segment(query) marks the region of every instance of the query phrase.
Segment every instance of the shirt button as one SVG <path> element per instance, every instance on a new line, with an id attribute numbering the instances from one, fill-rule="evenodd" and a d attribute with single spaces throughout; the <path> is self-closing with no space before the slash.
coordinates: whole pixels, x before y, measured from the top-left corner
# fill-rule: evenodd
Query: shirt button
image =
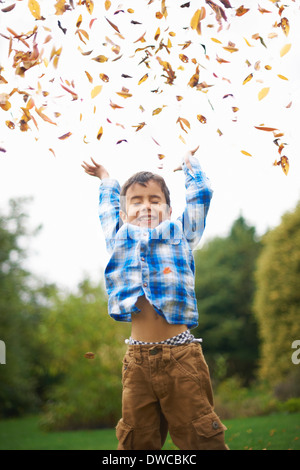
<path id="1" fill-rule="evenodd" d="M 143 285 L 145 287 L 149 286 L 147 285 L 149 284 L 145 282 Z"/>
<path id="2" fill-rule="evenodd" d="M 143 257 L 142 256 L 141 261 L 145 261 L 145 258 Z"/>
<path id="3" fill-rule="evenodd" d="M 216 430 L 219 428 L 219 423 L 216 421 L 215 420 L 212 424 L 213 429 Z"/>

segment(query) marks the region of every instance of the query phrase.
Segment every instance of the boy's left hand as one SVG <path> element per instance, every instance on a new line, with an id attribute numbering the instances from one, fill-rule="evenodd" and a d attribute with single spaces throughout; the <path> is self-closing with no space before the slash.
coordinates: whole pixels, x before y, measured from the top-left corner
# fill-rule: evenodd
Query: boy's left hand
<path id="1" fill-rule="evenodd" d="M 187 167 L 192 171 L 192 168 L 189 159 L 189 157 L 194 155 L 199 148 L 199 145 L 195 150 L 189 151 L 188 150 L 187 154 L 186 154 L 184 159 Z M 173 172 L 182 170 L 182 165 L 179 166 L 172 171 L 175 171 Z"/>

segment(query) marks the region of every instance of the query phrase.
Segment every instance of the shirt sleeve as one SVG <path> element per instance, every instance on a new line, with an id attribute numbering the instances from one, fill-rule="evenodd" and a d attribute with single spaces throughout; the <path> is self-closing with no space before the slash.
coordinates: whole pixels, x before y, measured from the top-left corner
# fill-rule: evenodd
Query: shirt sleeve
<path id="1" fill-rule="evenodd" d="M 120 186 L 117 180 L 106 178 L 101 181 L 99 191 L 99 217 L 106 241 L 106 245 L 108 252 L 112 252 L 114 248 L 115 236 L 120 227 L 121 223 L 120 216 Z"/>
<path id="2" fill-rule="evenodd" d="M 185 176 L 186 198 L 186 205 L 183 215 L 178 219 L 182 222 L 184 234 L 191 248 L 194 249 L 199 242 L 203 234 L 205 227 L 207 214 L 209 209 L 210 203 L 213 193 L 209 180 L 203 171 L 197 158 L 190 156 L 189 160 L 192 167 L 192 172 L 183 161 L 182 165 Z"/>

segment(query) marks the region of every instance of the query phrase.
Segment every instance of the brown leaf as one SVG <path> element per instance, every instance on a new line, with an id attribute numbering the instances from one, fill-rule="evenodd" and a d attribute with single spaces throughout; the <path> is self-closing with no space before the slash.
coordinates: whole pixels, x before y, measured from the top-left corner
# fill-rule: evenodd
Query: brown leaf
<path id="1" fill-rule="evenodd" d="M 3 12 L 8 12 L 14 9 L 16 4 L 14 4 L 16 3 L 12 4 L 9 6 L 2 9 L 0 10 Z"/>
<path id="2" fill-rule="evenodd" d="M 95 357 L 95 353 L 91 352 L 88 352 L 84 354 L 84 357 L 88 359 L 94 359 Z"/>

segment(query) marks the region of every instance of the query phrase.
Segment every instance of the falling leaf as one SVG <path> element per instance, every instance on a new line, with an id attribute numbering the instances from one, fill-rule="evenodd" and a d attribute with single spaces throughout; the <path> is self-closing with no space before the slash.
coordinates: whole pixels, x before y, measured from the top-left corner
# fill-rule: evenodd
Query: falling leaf
<path id="1" fill-rule="evenodd" d="M 277 130 L 276 128 L 267 127 L 259 126 L 254 126 L 256 129 L 264 131 L 268 131 L 269 132 Z"/>
<path id="2" fill-rule="evenodd" d="M 261 100 L 267 96 L 269 92 L 270 88 L 266 87 L 267 88 L 264 88 L 260 91 L 258 95 L 258 99 Z"/>
<path id="3" fill-rule="evenodd" d="M 144 122 L 140 123 L 140 124 L 136 126 L 137 125 L 133 126 L 132 127 L 136 128 L 136 132 L 142 129 L 146 124 L 147 123 Z"/>
<path id="4" fill-rule="evenodd" d="M 40 20 L 41 18 L 40 6 L 38 2 L 35 0 L 28 0 L 28 6 L 31 13 L 34 17 L 35 19 Z"/>
<path id="5" fill-rule="evenodd" d="M 243 85 L 244 85 L 251 80 L 252 80 L 253 76 L 253 73 L 251 73 L 251 74 L 247 76 L 245 80 L 243 81 Z"/>
<path id="6" fill-rule="evenodd" d="M 192 87 L 192 88 L 196 86 L 198 84 L 199 78 L 199 66 L 197 66 L 196 71 L 196 72 L 191 78 L 188 84 L 188 86 Z"/>
<path id="7" fill-rule="evenodd" d="M 15 2 L 14 4 L 12 4 L 9 6 L 2 9 L 0 10 L 3 12 L 8 12 L 15 8 L 15 4 L 16 6 Z"/>
<path id="8" fill-rule="evenodd" d="M 108 59 L 107 57 L 103 55 L 100 55 L 96 57 L 91 60 L 95 60 L 96 62 L 103 63 L 109 60 Z"/>
<path id="9" fill-rule="evenodd" d="M 93 83 L 93 79 L 91 75 L 90 76 L 89 72 L 85 71 L 85 75 L 86 74 L 88 79 L 90 83 Z"/>
<path id="10" fill-rule="evenodd" d="M 105 9 L 108 10 L 110 9 L 111 5 L 111 1 L 109 0 L 105 0 Z"/>
<path id="11" fill-rule="evenodd" d="M 281 49 L 280 54 L 281 58 L 282 57 L 289 52 L 292 46 L 292 44 L 287 44 Z"/>
<path id="12" fill-rule="evenodd" d="M 119 33 L 120 33 L 120 32 L 117 26 L 108 19 L 106 17 L 106 19 L 108 22 L 113 28 L 114 29 Z"/>
<path id="13" fill-rule="evenodd" d="M 95 86 L 91 92 L 91 98 L 94 98 L 100 93 L 102 89 L 102 85 L 97 85 L 99 86 Z"/>
<path id="14" fill-rule="evenodd" d="M 8 128 L 11 129 L 15 129 L 15 125 L 12 121 L 8 120 L 5 122 Z"/>
<path id="15" fill-rule="evenodd" d="M 139 85 L 145 81 L 147 80 L 148 76 L 148 74 L 146 74 L 139 80 L 138 85 Z"/>
<path id="16" fill-rule="evenodd" d="M 163 271 L 163 274 L 170 274 L 172 271 L 170 267 L 166 267 Z"/>
<path id="17" fill-rule="evenodd" d="M 95 357 L 95 353 L 91 352 L 88 352 L 84 354 L 84 357 L 88 359 L 94 359 Z"/>
<path id="18" fill-rule="evenodd" d="M 60 0 L 54 5 L 56 10 L 55 15 L 62 15 L 66 10 L 67 9 L 66 4 L 66 0 Z"/>
<path id="19" fill-rule="evenodd" d="M 99 76 L 103 82 L 104 81 L 106 83 L 110 82 L 109 81 L 109 78 L 106 74 L 102 73 L 100 73 Z"/>
<path id="20" fill-rule="evenodd" d="M 50 123 L 54 125 L 58 125 L 54 122 L 47 116 L 43 113 L 43 109 L 42 107 L 38 109 L 38 108 L 35 107 L 35 110 L 40 117 L 45 121 Z"/>
<path id="21" fill-rule="evenodd" d="M 117 92 L 117 94 L 125 99 L 128 98 L 132 97 L 132 93 L 131 95 L 128 91 L 120 91 L 122 92 Z"/>
<path id="22" fill-rule="evenodd" d="M 161 160 L 165 158 L 165 155 L 161 154 L 158 154 L 159 161 L 160 160 Z"/>
<path id="23" fill-rule="evenodd" d="M 54 150 L 51 148 L 49 148 L 49 152 L 50 150 L 53 154 L 55 158 L 56 156 Z"/>
<path id="24" fill-rule="evenodd" d="M 60 140 L 64 140 L 70 137 L 72 134 L 73 133 L 69 132 L 59 137 Z"/>
<path id="25" fill-rule="evenodd" d="M 250 9 L 244 8 L 243 4 L 242 6 L 237 9 L 236 12 L 236 16 L 242 16 L 248 12 L 249 10 Z"/>
<path id="26" fill-rule="evenodd" d="M 93 12 L 94 6 L 94 2 L 91 0 L 85 0 L 86 7 L 89 13 L 92 14 Z"/>
<path id="27" fill-rule="evenodd" d="M 285 35 L 288 36 L 289 34 L 290 29 L 289 20 L 285 17 L 281 19 L 281 21 L 278 26 L 281 26 L 282 30 L 283 30 Z"/>
<path id="28" fill-rule="evenodd" d="M 153 117 L 155 115 L 157 115 L 161 112 L 163 108 L 156 108 L 152 113 Z"/>
<path id="29" fill-rule="evenodd" d="M 286 77 L 280 74 L 278 74 L 278 76 L 280 79 L 288 81 L 289 79 Z"/>
<path id="30" fill-rule="evenodd" d="M 101 126 L 97 134 L 97 140 L 100 140 L 103 134 L 103 127 Z"/>
<path id="31" fill-rule="evenodd" d="M 215 38 L 211 38 L 212 41 L 216 43 L 222 44 L 223 43 L 219 40 Z"/>
<path id="32" fill-rule="evenodd" d="M 179 123 L 181 128 L 187 133 L 186 128 L 185 130 L 184 125 L 188 127 L 190 130 L 190 124 L 188 120 L 184 118 L 180 117 L 179 116 L 176 122 Z"/>
<path id="33" fill-rule="evenodd" d="M 258 11 L 259 9 L 260 13 L 264 14 L 265 13 L 270 13 L 272 12 L 261 7 L 260 6 L 259 4 L 258 6 Z"/>
<path id="34" fill-rule="evenodd" d="M 196 30 L 199 35 L 201 35 L 201 22 L 206 16 L 206 12 L 205 7 L 201 7 L 201 9 L 198 9 L 194 14 L 191 20 L 190 25 L 193 30 Z"/>
<path id="35" fill-rule="evenodd" d="M 281 163 L 281 165 L 282 169 L 286 176 L 288 175 L 289 169 L 289 161 L 287 157 L 286 156 L 282 156 L 280 161 Z"/>
<path id="36" fill-rule="evenodd" d="M 242 150 L 241 149 L 241 153 L 247 156 L 253 156 L 251 154 L 246 151 Z"/>
<path id="37" fill-rule="evenodd" d="M 198 116 L 197 114 L 197 119 L 203 124 L 205 124 L 207 121 L 206 117 L 203 117 L 205 116 L 199 114 Z"/>

